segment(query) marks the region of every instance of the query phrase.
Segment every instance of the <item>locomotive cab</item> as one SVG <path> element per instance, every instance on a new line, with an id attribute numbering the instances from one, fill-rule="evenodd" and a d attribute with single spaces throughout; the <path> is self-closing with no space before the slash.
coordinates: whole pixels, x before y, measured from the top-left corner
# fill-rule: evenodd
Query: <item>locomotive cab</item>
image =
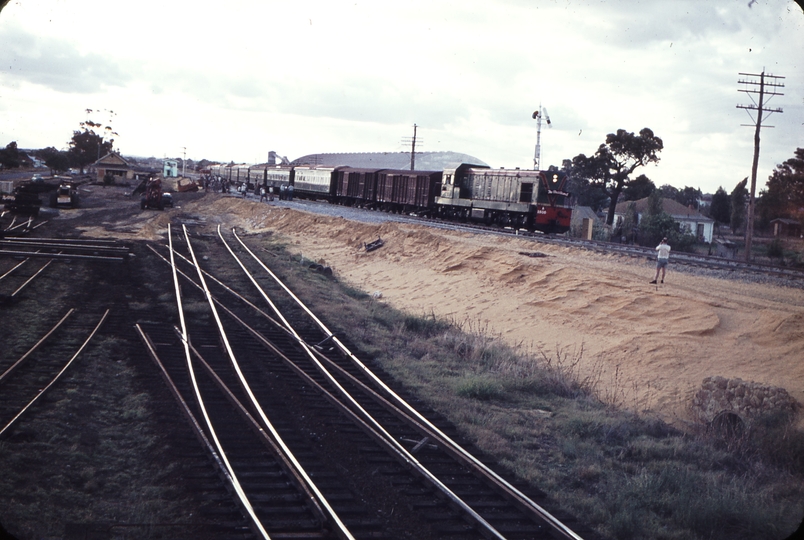
<path id="1" fill-rule="evenodd" d="M 455 169 L 445 169 L 440 196 L 435 199 L 441 215 L 448 218 L 469 219 L 502 226 L 549 232 L 562 232 L 568 229 L 571 212 L 568 206 L 568 195 L 564 190 L 567 178 L 565 173 L 558 171 L 541 171 L 514 169 L 494 169 L 466 164 L 462 164 Z"/>

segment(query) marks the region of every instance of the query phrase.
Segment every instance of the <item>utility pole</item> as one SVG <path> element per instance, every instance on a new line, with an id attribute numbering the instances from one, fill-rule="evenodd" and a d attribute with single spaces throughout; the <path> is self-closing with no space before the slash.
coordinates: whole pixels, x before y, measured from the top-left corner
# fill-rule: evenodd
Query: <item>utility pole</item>
<path id="1" fill-rule="evenodd" d="M 411 148 L 410 170 L 415 170 L 415 148 L 416 144 L 417 126 L 418 125 L 414 124 L 414 131 Z"/>
<path id="2" fill-rule="evenodd" d="M 185 177 L 185 172 L 186 152 L 186 147 L 183 147 L 183 151 L 182 170 L 182 177 Z"/>
<path id="3" fill-rule="evenodd" d="M 414 131 L 412 139 L 403 139 L 402 144 L 411 144 L 410 161 L 410 170 L 415 170 L 415 157 L 417 138 L 417 126 L 418 125 L 414 124 Z"/>
<path id="4" fill-rule="evenodd" d="M 754 223 L 754 216 L 756 181 L 758 165 L 760 142 L 760 127 L 775 127 L 773 126 L 762 126 L 763 112 L 767 112 L 769 117 L 774 112 L 783 113 L 781 108 L 772 109 L 764 108 L 766 95 L 770 99 L 774 96 L 784 94 L 773 91 L 777 88 L 783 88 L 784 84 L 780 83 L 778 79 L 784 79 L 784 77 L 766 74 L 764 70 L 760 74 L 738 73 L 746 77 L 759 77 L 759 81 L 741 79 L 737 83 L 746 85 L 746 89 L 738 89 L 738 91 L 747 93 L 754 103 L 750 105 L 737 105 L 737 108 L 745 109 L 751 118 L 751 111 L 758 111 L 754 124 L 741 124 L 742 126 L 755 127 L 754 144 L 754 150 L 749 198 L 749 203 L 745 237 L 745 261 L 750 261 L 751 257 Z M 753 94 L 758 94 L 758 102 L 754 100 Z"/>

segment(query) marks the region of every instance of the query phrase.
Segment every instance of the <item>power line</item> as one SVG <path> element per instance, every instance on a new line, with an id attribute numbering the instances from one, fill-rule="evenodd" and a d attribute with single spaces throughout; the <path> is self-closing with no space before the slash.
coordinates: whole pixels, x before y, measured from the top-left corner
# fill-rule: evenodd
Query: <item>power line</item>
<path id="1" fill-rule="evenodd" d="M 755 195 L 760 143 L 760 131 L 762 127 L 775 127 L 773 126 L 762 126 L 763 112 L 770 114 L 783 112 L 781 108 L 772 109 L 764 108 L 766 96 L 769 101 L 773 96 L 785 95 L 774 90 L 785 86 L 778 80 L 786 78 L 767 74 L 763 70 L 760 74 L 740 73 L 738 74 L 745 77 L 759 77 L 759 81 L 753 80 L 739 79 L 737 84 L 745 84 L 746 88 L 737 90 L 749 95 L 753 103 L 752 105 L 737 105 L 737 108 L 745 109 L 755 123 L 741 125 L 755 127 L 754 146 L 747 224 L 746 229 L 746 243 L 745 256 L 747 261 L 751 260 L 754 220 Z M 756 111 L 756 118 L 753 117 L 751 111 Z M 758 94 L 758 101 L 754 99 L 754 94 Z"/>
<path id="2" fill-rule="evenodd" d="M 415 170 L 415 159 L 417 139 L 417 126 L 415 123 L 413 126 L 414 130 L 412 139 L 408 138 L 404 138 L 402 141 L 402 144 L 411 146 L 410 157 L 410 170 Z M 423 141 L 419 140 L 419 144 L 421 145 Z"/>

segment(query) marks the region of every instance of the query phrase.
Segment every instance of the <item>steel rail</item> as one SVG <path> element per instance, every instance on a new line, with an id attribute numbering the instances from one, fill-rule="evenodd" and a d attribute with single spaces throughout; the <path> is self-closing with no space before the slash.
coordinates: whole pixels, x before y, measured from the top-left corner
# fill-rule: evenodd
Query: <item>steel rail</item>
<path id="1" fill-rule="evenodd" d="M 83 243 L 57 242 L 42 242 L 28 239 L 22 240 L 15 240 L 7 239 L 5 240 L 0 240 L 0 246 L 29 247 L 57 249 L 68 249 L 72 251 L 83 252 L 104 251 L 102 252 L 113 253 L 128 254 L 130 248 L 123 246 L 102 245 Z"/>
<path id="2" fill-rule="evenodd" d="M 465 458 L 462 453 L 452 450 L 445 435 L 439 436 L 437 427 L 435 431 L 420 423 L 415 418 L 399 408 L 329 359 L 317 350 L 312 349 L 313 353 L 357 386 L 373 399 L 410 426 L 424 435 L 442 443 L 447 453 L 471 468 L 476 468 L 474 464 Z M 298 374 L 304 378 L 311 386 L 321 387 L 315 380 L 308 379 L 308 375 L 290 360 L 283 357 L 280 351 L 274 347 L 260 334 L 223 305 L 218 299 L 213 296 L 213 301 L 231 317 L 248 331 L 259 341 L 277 355 Z M 205 275 L 218 283 L 227 291 L 256 311 L 289 337 L 294 340 L 298 339 L 280 323 L 244 297 L 207 272 L 202 270 Z M 517 499 L 508 489 L 501 489 L 497 482 L 487 477 L 480 469 L 479 473 L 497 486 L 499 492 L 509 498 L 514 504 L 527 513 L 534 513 L 533 508 L 529 505 L 519 504 Z M 331 397 L 326 398 L 341 408 L 342 403 L 324 389 L 320 391 Z M 193 280 L 179 269 L 179 274 L 197 288 L 202 288 Z M 355 421 L 364 424 L 358 417 L 355 417 L 347 407 L 344 412 Z M 164 261 L 169 263 L 165 258 L 155 250 L 151 248 L 154 253 Z M 179 253 L 175 253 L 190 265 L 194 264 Z M 369 433 L 372 437 L 383 443 L 379 436 Z M 536 513 L 543 521 L 548 521 L 542 514 Z M 578 536 L 570 536 L 564 535 L 565 538 L 581 538 Z M 363 429 L 372 430 L 367 425 Z"/>
<path id="3" fill-rule="evenodd" d="M 56 254 L 43 253 L 38 251 L 36 252 L 18 251 L 4 250 L 0 249 L 0 256 L 6 255 L 11 256 L 36 257 L 44 258 L 63 259 L 73 260 L 77 259 L 82 260 L 115 262 L 123 262 L 126 258 L 120 257 L 95 256 L 78 254 L 66 254 L 62 253 Z"/>
<path id="4" fill-rule="evenodd" d="M 453 451 L 454 455 L 459 456 L 481 472 L 485 476 L 499 486 L 523 508 L 533 512 L 550 524 L 555 530 L 566 538 L 577 540 L 582 540 L 580 536 L 531 499 L 492 470 L 435 426 L 406 401 L 389 387 L 347 348 L 318 318 L 256 255 L 240 238 L 233 228 L 233 234 L 243 247 L 255 260 L 291 297 L 312 319 L 321 329 L 324 334 L 335 343 L 342 353 L 350 359 L 354 365 L 364 373 L 388 396 L 398 405 L 435 433 Z M 253 278 L 251 282 L 258 286 Z"/>
<path id="5" fill-rule="evenodd" d="M 209 376 L 245 420 L 260 439 L 282 462 L 286 471 L 290 476 L 296 488 L 305 494 L 311 509 L 322 525 L 329 520 L 318 502 L 315 494 L 309 488 L 306 482 L 311 481 L 294 456 L 292 460 L 286 454 L 274 438 L 272 438 L 230 389 L 195 347 L 190 343 L 190 349 L 207 372 Z M 180 330 L 174 326 L 174 330 L 179 338 L 181 338 Z"/>
<path id="6" fill-rule="evenodd" d="M 10 295 L 11 300 L 28 285 L 41 273 L 54 261 L 51 259 L 46 263 L 35 273 L 31 276 Z"/>
<path id="7" fill-rule="evenodd" d="M 77 238 L 54 238 L 42 237 L 40 238 L 36 238 L 35 242 L 45 244 L 49 243 L 82 245 L 101 244 L 119 244 L 119 240 L 113 239 L 105 239 L 97 238 L 99 239 Z M 14 243 L 19 242 L 31 242 L 32 240 L 24 239 L 26 240 L 11 238 L 7 238 L 6 241 Z"/>
<path id="8" fill-rule="evenodd" d="M 94 336 L 108 316 L 110 310 L 107 309 L 93 330 L 76 352 L 53 379 L 50 383 L 40 390 L 34 398 L 25 406 L 21 409 L 19 413 L 0 430 L 0 436 L 16 422 L 38 399 L 56 383 L 85 348 Z"/>
<path id="9" fill-rule="evenodd" d="M 6 231 L 12 231 L 25 225 L 28 225 L 29 228 L 32 222 L 33 222 L 33 218 L 29 217 L 28 221 L 24 221 L 17 225 L 13 227 L 9 227 Z"/>
<path id="10" fill-rule="evenodd" d="M 218 328 L 221 339 L 228 356 L 244 390 L 248 396 L 264 424 L 272 433 L 275 438 L 287 452 L 289 458 L 295 461 L 295 457 L 286 446 L 273 426 L 254 395 L 252 390 L 241 370 L 224 329 L 214 302 L 205 281 L 190 241 L 186 226 L 182 225 L 189 253 L 196 269 L 207 300 Z M 340 536 L 349 540 L 354 540 L 353 536 L 323 495 L 310 479 L 309 486 L 317 495 L 322 506 L 326 509 Z M 299 463 L 298 468 L 300 473 L 306 474 Z M 173 251 L 171 242 L 171 255 Z M 185 334 L 183 340 L 187 339 Z M 185 348 L 189 344 L 185 343 Z M 177 278 L 174 278 L 178 284 Z"/>
<path id="11" fill-rule="evenodd" d="M 434 440 L 441 443 L 444 450 L 454 458 L 460 461 L 496 486 L 499 492 L 522 510 L 547 521 L 544 515 L 537 511 L 531 506 L 520 501 L 516 488 L 512 490 L 508 489 L 507 482 L 500 484 L 495 477 L 496 473 L 492 472 L 494 476 L 488 475 L 484 469 L 489 468 L 480 462 L 483 468 L 478 468 L 473 460 L 467 459 L 467 455 L 473 458 L 471 454 L 467 452 L 425 419 L 426 424 L 422 424 L 417 420 L 421 415 L 415 417 L 397 406 L 382 395 L 378 393 L 318 351 L 313 348 L 313 352 L 324 362 L 359 388 L 376 402 L 426 437 L 430 437 Z M 205 275 L 217 283 L 228 292 L 246 304 L 270 322 L 278 329 L 288 335 L 292 339 L 296 338 L 284 326 L 244 297 L 207 272 L 202 270 Z M 218 299 L 213 296 L 213 301 L 252 334 L 257 333 L 224 306 Z M 193 280 L 179 269 L 179 274 L 198 289 L 203 289 Z M 171 264 L 164 257 L 151 247 L 152 251 L 165 262 Z M 179 253 L 175 254 L 191 265 L 193 263 Z M 574 536 L 564 534 L 564 538 L 581 538 L 573 531 Z M 459 452 L 453 447 L 458 446 Z"/>
<path id="12" fill-rule="evenodd" d="M 683 252 L 674 252 L 672 258 L 675 263 L 687 266 L 703 266 L 719 270 L 726 270 L 774 275 L 794 279 L 804 278 L 804 270 L 790 267 L 784 267 L 763 263 L 723 258 L 709 255 L 701 255 Z M 625 245 L 608 242 L 583 240 L 553 237 L 531 236 L 529 237 L 538 242 L 579 248 L 594 251 L 655 259 L 655 252 L 653 248 L 634 245 Z"/>
<path id="13" fill-rule="evenodd" d="M 217 470 L 232 487 L 234 485 L 234 481 L 217 450 L 209 440 L 206 434 L 169 374 L 158 356 L 155 346 L 150 338 L 137 323 L 135 327 L 149 354 L 157 366 L 170 391 L 179 404 L 180 408 L 190 423 L 197 437 L 210 454 L 217 467 Z M 238 498 L 238 500 L 242 507 L 242 500 Z M 242 508 L 247 511 L 245 507 Z"/>
<path id="14" fill-rule="evenodd" d="M 0 383 L 10 375 L 13 371 L 16 368 L 28 357 L 36 351 L 65 321 L 75 310 L 75 308 L 71 308 L 53 328 L 48 332 L 32 347 L 4 372 L 0 376 Z"/>
<path id="15" fill-rule="evenodd" d="M 394 440 L 382 435 L 355 413 L 345 404 L 330 392 L 324 388 L 306 372 L 283 354 L 281 350 L 257 331 L 251 327 L 230 310 L 215 297 L 211 296 L 216 305 L 251 334 L 255 339 L 272 352 L 309 385 L 319 391 L 323 396 L 357 424 L 371 437 L 395 456 L 401 462 L 418 473 L 425 480 L 432 483 L 430 476 L 424 474 L 416 467 L 411 465 L 408 455 L 399 452 Z M 379 399 L 382 405 L 396 414 L 405 422 L 427 436 L 429 433 L 426 427 L 419 424 L 411 417 L 361 382 L 355 379 L 350 374 L 346 373 L 347 377 L 354 381 L 372 397 Z M 297 342 L 302 346 L 308 346 L 301 337 L 295 335 L 280 323 L 235 291 L 220 282 L 213 275 L 212 279 L 219 282 L 226 290 L 254 309 L 290 338 Z M 340 371 L 344 371 L 318 351 L 311 348 L 312 353 Z M 179 269 L 179 274 L 197 288 L 203 290 L 201 286 Z M 164 257 L 152 248 L 152 251 L 164 261 L 168 262 Z M 194 266 L 191 261 L 176 253 L 189 264 Z M 202 271 L 205 275 L 209 275 L 207 271 Z M 436 484 L 436 489 L 441 489 Z"/>
<path id="16" fill-rule="evenodd" d="M 29 258 L 26 258 L 22 260 L 22 261 L 6 272 L 1 276 L 0 277 L 0 281 L 1 281 L 29 260 Z"/>
<path id="17" fill-rule="evenodd" d="M 307 344 L 278 310 L 240 260 L 231 249 L 223 237 L 219 225 L 218 234 L 229 252 L 242 268 L 247 276 L 277 314 L 284 324 L 294 335 L 309 357 L 314 366 L 355 410 L 359 411 L 364 420 L 368 423 L 388 441 L 405 460 L 409 466 L 414 468 L 449 499 L 463 510 L 466 514 L 473 521 L 491 537 L 504 540 L 505 537 L 422 464 L 373 417 L 340 383 L 318 359 Z"/>
<path id="18" fill-rule="evenodd" d="M 268 320 L 278 328 L 287 333 L 289 337 L 293 336 L 281 324 L 260 308 L 246 298 L 229 287 L 205 270 L 201 269 L 203 274 L 237 298 L 253 309 L 259 314 Z M 189 283 L 197 288 L 203 293 L 204 291 L 203 287 L 197 283 L 190 277 L 181 270 L 177 270 L 178 274 L 185 278 Z M 169 265 L 172 263 L 150 245 L 149 248 L 158 257 Z M 194 267 L 193 263 L 188 259 L 176 251 L 174 254 L 183 260 L 189 265 Z M 212 299 L 220 306 L 222 305 L 213 294 Z"/>
<path id="19" fill-rule="evenodd" d="M 415 459 L 411 459 L 411 454 L 381 427 L 378 431 L 375 422 L 371 424 L 355 412 L 345 403 L 331 392 L 325 388 L 308 373 L 285 355 L 279 348 L 226 307 L 221 305 L 222 310 L 254 337 L 259 343 L 272 352 L 290 369 L 300 377 L 304 382 L 317 391 L 343 414 L 362 429 L 373 439 L 395 457 L 401 463 L 432 485 L 454 504 L 459 507 L 477 525 L 481 526 L 481 533 L 485 536 L 505 540 L 503 536 L 491 527 L 482 526 L 485 520 L 445 486 Z"/>
<path id="20" fill-rule="evenodd" d="M 190 353 L 187 329 L 181 298 L 181 294 L 173 256 L 171 227 L 168 223 L 168 236 L 171 248 L 171 262 L 173 273 L 173 279 L 178 311 L 181 325 L 182 338 L 188 370 L 198 404 L 221 459 L 225 466 L 231 483 L 239 499 L 252 521 L 252 525 L 264 539 L 270 540 L 270 537 L 257 516 L 236 475 L 224 451 L 209 417 L 196 378 Z"/>

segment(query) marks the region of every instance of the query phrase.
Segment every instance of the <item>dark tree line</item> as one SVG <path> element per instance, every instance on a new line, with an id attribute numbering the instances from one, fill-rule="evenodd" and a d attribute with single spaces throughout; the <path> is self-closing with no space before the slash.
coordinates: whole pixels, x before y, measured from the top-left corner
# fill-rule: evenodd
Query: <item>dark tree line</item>
<path id="1" fill-rule="evenodd" d="M 767 230 L 771 221 L 778 218 L 804 219 L 804 148 L 797 148 L 792 158 L 777 166 L 768 180 L 764 189 L 760 191 L 756 204 L 758 219 L 755 227 Z M 710 217 L 721 224 L 729 225 L 734 233 L 740 230 L 745 224 L 748 196 L 747 183 L 749 179 L 745 178 L 736 184 L 730 194 L 721 186 L 713 196 L 709 212 Z"/>
<path id="2" fill-rule="evenodd" d="M 33 151 L 32 154 L 44 161 L 46 166 L 53 172 L 63 172 L 71 168 L 78 168 L 83 173 L 86 166 L 94 162 L 113 151 L 114 139 L 111 137 L 117 135 L 109 125 L 104 126 L 89 119 L 80 123 L 80 129 L 73 131 L 73 135 L 69 143 L 69 150 L 61 151 L 51 147 Z M 25 160 L 25 154 L 19 151 L 16 141 L 12 141 L 4 149 L 0 149 L 0 165 L 5 168 L 19 168 Z M 99 134 L 95 130 L 103 127 L 103 135 Z M 88 109 L 87 114 L 91 113 L 92 109 Z"/>
<path id="3" fill-rule="evenodd" d="M 12 141 L 4 148 L 0 149 L 0 165 L 4 168 L 16 168 L 20 167 L 23 158 L 22 154 L 18 149 L 16 141 Z"/>
<path id="4" fill-rule="evenodd" d="M 682 190 L 668 184 L 658 187 L 643 173 L 632 180 L 631 176 L 637 168 L 660 161 L 658 154 L 663 148 L 663 141 L 648 128 L 644 128 L 638 135 L 621 129 L 607 135 L 606 140 L 591 157 L 580 153 L 571 160 L 564 160 L 562 168 L 571 177 L 569 189 L 576 204 L 590 207 L 596 212 L 607 209 L 606 223 L 612 225 L 616 207 L 619 200 L 634 201 L 646 198 L 658 191 L 663 198 L 674 200 L 687 207 L 699 209 L 699 202 L 703 195 L 699 188 L 685 186 Z M 792 158 L 777 166 L 768 180 L 766 188 L 760 192 L 757 202 L 758 227 L 767 228 L 771 220 L 783 217 L 804 220 L 804 148 L 798 148 Z M 710 208 L 701 210 L 719 223 L 730 226 L 735 233 L 744 226 L 748 196 L 746 178 L 736 184 L 730 194 L 721 186 L 713 196 Z"/>

